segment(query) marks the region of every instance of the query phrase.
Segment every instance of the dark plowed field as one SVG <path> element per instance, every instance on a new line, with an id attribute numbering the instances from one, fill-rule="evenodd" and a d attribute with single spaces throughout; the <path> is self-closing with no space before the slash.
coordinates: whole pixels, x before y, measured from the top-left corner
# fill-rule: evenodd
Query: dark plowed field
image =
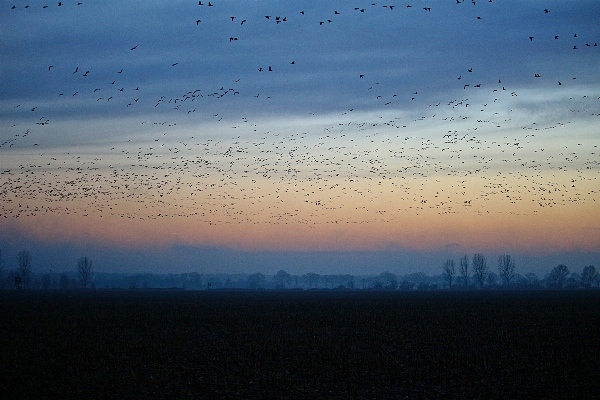
<path id="1" fill-rule="evenodd" d="M 378 398 L 595 398 L 600 392 L 600 291 L 562 292 L 415 293 L 385 292 L 162 292 L 156 291 L 100 292 L 8 292 L 0 293 L 0 391 L 4 398 L 45 398 L 59 396 L 90 398 Z"/>

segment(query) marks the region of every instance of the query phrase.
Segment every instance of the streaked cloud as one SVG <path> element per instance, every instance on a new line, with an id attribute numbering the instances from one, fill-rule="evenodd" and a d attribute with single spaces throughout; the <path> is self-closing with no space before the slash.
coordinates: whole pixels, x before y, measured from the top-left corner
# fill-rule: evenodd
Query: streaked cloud
<path id="1" fill-rule="evenodd" d="M 64 2 L 62 7 L 36 2 L 1 7 L 0 158 L 0 238 L 6 240 L 15 232 L 36 240 L 148 247 L 178 243 L 248 250 L 380 251 L 395 245 L 407 251 L 442 251 L 450 242 L 476 253 L 477 248 L 526 254 L 579 249 L 599 252 L 598 243 L 583 233 L 600 226 L 598 130 L 600 111 L 600 33 L 595 16 L 600 13 L 597 2 L 522 1 L 414 3 L 383 4 L 368 2 L 247 2 L 215 0 L 213 8 L 190 1 L 164 2 Z"/>

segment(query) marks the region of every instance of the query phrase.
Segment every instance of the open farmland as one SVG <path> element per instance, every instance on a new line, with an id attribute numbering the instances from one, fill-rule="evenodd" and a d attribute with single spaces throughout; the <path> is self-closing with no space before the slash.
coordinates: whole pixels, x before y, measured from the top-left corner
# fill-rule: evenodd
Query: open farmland
<path id="1" fill-rule="evenodd" d="M 423 293 L 328 291 L 202 291 L 100 291 L 92 292 L 0 292 L 0 359 L 3 371 L 0 377 L 0 390 L 11 398 L 43 398 L 59 396 L 94 398 L 260 398 L 264 397 L 297 398 L 337 397 L 364 398 L 594 398 L 600 383 L 600 292 L 453 292 Z"/>

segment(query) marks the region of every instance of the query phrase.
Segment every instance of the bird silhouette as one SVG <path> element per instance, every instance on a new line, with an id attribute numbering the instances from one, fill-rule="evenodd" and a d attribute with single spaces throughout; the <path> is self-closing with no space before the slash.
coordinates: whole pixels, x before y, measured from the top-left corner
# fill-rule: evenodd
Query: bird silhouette
<path id="1" fill-rule="evenodd" d="M 561 52 L 561 42 L 544 42 L 552 37 L 535 18 L 547 18 L 534 10 L 532 19 L 527 57 L 516 51 L 514 60 L 521 60 L 552 50 L 559 68 L 546 73 L 547 65 L 536 65 L 535 85 L 519 91 L 531 76 L 525 67 L 510 69 L 499 56 L 495 67 L 476 64 L 477 72 L 464 77 L 454 75 L 479 56 L 466 39 L 454 43 L 460 50 L 438 76 L 423 66 L 424 80 L 411 73 L 411 64 L 424 65 L 406 52 L 406 75 L 386 72 L 399 68 L 385 60 L 405 53 L 390 45 L 389 55 L 364 62 L 344 62 L 327 52 L 364 50 L 381 33 L 391 34 L 403 46 L 410 40 L 389 32 L 414 25 L 404 11 L 387 4 L 364 8 L 336 3 L 335 9 L 311 9 L 308 14 L 288 6 L 259 5 L 242 20 L 218 2 L 213 10 L 199 9 L 204 26 L 193 31 L 203 36 L 190 40 L 191 21 L 169 26 L 169 45 L 175 48 L 184 42 L 187 53 L 180 68 L 165 70 L 157 48 L 165 44 L 156 38 L 167 31 L 146 31 L 155 44 L 135 53 L 110 42 L 85 50 L 86 60 L 98 60 L 81 80 L 49 51 L 38 59 L 53 73 L 44 79 L 35 78 L 40 96 L 49 91 L 51 101 L 39 102 L 37 95 L 2 109 L 13 121 L 0 131 L 0 151 L 22 149 L 37 156 L 45 167 L 27 167 L 23 162 L 5 167 L 5 154 L 0 180 L 4 192 L 28 204 L 0 201 L 2 219 L 28 213 L 27 206 L 44 206 L 47 214 L 125 219 L 201 221 L 202 226 L 254 224 L 323 227 L 345 224 L 395 224 L 409 214 L 511 215 L 522 210 L 515 205 L 528 203 L 530 207 L 558 207 L 572 200 L 594 205 L 598 195 L 583 193 L 578 175 L 590 177 L 598 160 L 593 145 L 577 147 L 566 134 L 562 154 L 552 152 L 543 133 L 566 132 L 579 139 L 572 126 L 598 115 L 597 93 L 584 83 L 576 86 L 567 78 L 586 65 L 581 57 L 593 57 L 594 37 L 568 43 L 580 52 Z M 122 121 L 106 130 L 110 122 L 90 122 L 92 132 L 116 132 L 88 140 L 105 154 L 68 151 L 48 155 L 44 144 L 63 123 L 65 109 Z M 517 95 L 525 101 L 537 90 L 565 102 L 560 116 L 521 118 Z M 474 18 L 459 5 L 446 16 L 431 12 L 414 14 L 427 37 L 439 35 L 431 26 L 443 25 L 446 18 Z M 489 13 L 475 28 L 465 27 L 465 33 L 482 35 L 504 14 Z M 248 65 L 253 60 L 271 73 L 277 68 L 278 74 L 256 75 Z M 506 39 L 504 51 L 524 40 L 524 36 Z M 20 5 L 10 19 L 35 10 Z M 241 36 L 237 28 L 249 34 L 236 46 L 224 48 Z M 118 71 L 120 86 L 104 77 Z M 268 50 L 258 43 L 274 40 L 278 45 Z M 10 78 L 29 79 L 24 72 L 10 72 Z M 90 138 L 82 129 L 78 138 L 83 144 Z M 64 52 L 78 63 L 84 55 Z M 506 74 L 501 81 L 493 74 L 497 69 Z M 227 18 L 244 26 L 222 24 Z M 359 28 L 362 39 L 350 40 Z M 67 3 L 61 14 L 73 12 Z M 296 120 L 303 121 L 293 128 L 287 125 Z M 553 24 L 561 17 L 553 10 Z M 563 26 L 551 26 L 562 35 Z M 485 10 L 480 1 L 474 10 Z M 85 18 L 86 8 L 76 9 Z M 497 1 L 494 9 L 506 7 Z M 411 92 L 404 90 L 410 80 Z M 588 71 L 586 80 L 595 79 Z"/>

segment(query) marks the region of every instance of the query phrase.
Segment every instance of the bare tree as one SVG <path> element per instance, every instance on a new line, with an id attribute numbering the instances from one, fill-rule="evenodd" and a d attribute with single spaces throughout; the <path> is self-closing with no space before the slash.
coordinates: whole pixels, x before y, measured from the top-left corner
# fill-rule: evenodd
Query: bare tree
<path id="1" fill-rule="evenodd" d="M 444 264 L 443 267 L 443 274 L 445 279 L 448 283 L 448 287 L 451 288 L 454 275 L 455 275 L 455 261 L 451 259 L 447 259 Z"/>
<path id="2" fill-rule="evenodd" d="M 461 256 L 460 262 L 459 271 L 463 281 L 463 285 L 465 289 L 468 287 L 469 278 L 468 261 L 467 255 L 465 254 L 462 258 Z"/>
<path id="3" fill-rule="evenodd" d="M 27 287 L 29 287 L 31 270 L 31 257 L 30 253 L 26 250 L 22 250 L 22 251 L 18 253 L 17 258 L 19 271 L 24 284 Z"/>
<path id="4" fill-rule="evenodd" d="M 80 275 L 81 285 L 85 290 L 92 277 L 92 261 L 86 257 L 82 257 L 78 260 L 77 267 L 77 273 Z"/>
<path id="5" fill-rule="evenodd" d="M 596 280 L 598 274 L 596 269 L 593 265 L 589 265 L 584 267 L 582 272 L 581 279 L 582 285 L 585 287 L 591 287 L 592 283 Z"/>
<path id="6" fill-rule="evenodd" d="M 486 273 L 487 269 L 487 264 L 486 259 L 484 255 L 480 253 L 474 254 L 472 262 L 472 267 L 474 275 L 480 288 L 483 288 Z"/>
<path id="7" fill-rule="evenodd" d="M 511 282 L 514 277 L 515 264 L 513 258 L 509 255 L 500 255 L 498 261 L 498 268 L 499 274 L 502 280 L 506 287 L 510 287 Z"/>

